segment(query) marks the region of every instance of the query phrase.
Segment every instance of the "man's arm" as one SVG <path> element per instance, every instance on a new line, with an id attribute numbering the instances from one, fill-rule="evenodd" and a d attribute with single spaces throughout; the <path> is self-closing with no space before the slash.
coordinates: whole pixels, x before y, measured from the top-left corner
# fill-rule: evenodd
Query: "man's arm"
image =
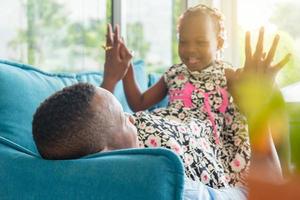
<path id="1" fill-rule="evenodd" d="M 101 85 L 101 87 L 113 93 L 115 87 L 118 81 L 120 81 L 124 77 L 127 72 L 132 56 L 131 54 L 126 47 L 119 34 L 119 26 L 117 25 L 113 33 L 112 28 L 110 24 L 108 24 L 107 28 L 106 45 L 104 49 L 105 51 L 105 61 L 104 68 L 103 81 Z"/>
<path id="2" fill-rule="evenodd" d="M 274 143 L 280 143 L 288 134 L 284 112 L 282 112 L 284 108 L 284 102 L 280 93 L 274 83 L 275 78 L 278 72 L 289 60 L 291 55 L 286 55 L 281 61 L 276 64 L 272 64 L 279 40 L 279 35 L 275 37 L 268 53 L 264 53 L 263 47 L 264 39 L 264 30 L 261 28 L 256 48 L 253 55 L 250 44 L 250 33 L 246 34 L 245 52 L 246 56 L 245 66 L 239 74 L 239 77 L 235 79 L 233 86 L 239 105 L 242 109 L 248 120 L 252 154 L 250 169 L 250 173 L 248 178 L 250 199 L 297 199 L 300 195 L 299 191 L 293 190 L 295 187 L 300 185 L 300 180 L 287 181 L 283 178 L 280 165 Z M 274 126 L 278 128 L 272 129 Z M 273 142 L 272 137 L 275 141 Z"/>

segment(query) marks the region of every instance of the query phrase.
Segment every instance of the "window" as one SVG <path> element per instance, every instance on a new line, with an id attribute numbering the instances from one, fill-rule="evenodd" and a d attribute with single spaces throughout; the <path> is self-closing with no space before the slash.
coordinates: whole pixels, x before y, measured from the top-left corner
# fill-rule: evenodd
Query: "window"
<path id="1" fill-rule="evenodd" d="M 5 5 L 0 8 L 0 31 L 1 36 L 0 51 L 0 57 L 40 66 L 44 69 L 50 71 L 68 71 L 91 70 L 98 70 L 104 64 L 104 53 L 99 47 L 105 42 L 106 24 L 111 15 L 111 1 L 101 0 L 91 0 L 87 1 L 81 0 L 74 0 L 70 1 L 66 0 L 26 0 L 22 1 L 18 0 L 6 0 Z"/>
<path id="2" fill-rule="evenodd" d="M 288 0 L 255 0 L 249 1 L 227 0 L 144 0 L 91 0 L 87 1 L 81 0 L 5 0 L 5 6 L 0 7 L 0 34 L 1 38 L 0 49 L 0 57 L 31 64 L 49 71 L 67 71 L 98 70 L 103 67 L 104 59 L 104 53 L 100 46 L 105 43 L 106 23 L 112 22 L 121 24 L 122 34 L 129 48 L 135 52 L 135 60 L 141 59 L 145 61 L 148 71 L 162 72 L 172 64 L 180 62 L 177 53 L 177 37 L 176 26 L 179 15 L 188 7 L 201 3 L 217 7 L 222 10 L 226 17 L 226 26 L 228 33 L 228 47 L 225 51 L 225 59 L 240 67 L 244 59 L 244 32 L 251 29 L 254 34 L 262 24 L 266 26 L 269 45 L 275 32 L 280 32 L 281 38 L 277 60 L 290 51 L 293 55 L 293 59 L 281 72 L 277 80 L 281 87 L 300 81 L 300 66 L 296 64 L 300 62 L 300 29 L 296 22 L 300 18 L 298 1 Z M 119 20 L 115 19 L 119 14 Z"/>
<path id="3" fill-rule="evenodd" d="M 293 55 L 292 60 L 283 68 L 278 77 L 277 82 L 282 87 L 300 81 L 300 26 L 298 26 L 300 15 L 300 4 L 298 1 L 288 0 L 266 0 L 262 1 L 258 0 L 254 0 L 250 1 L 237 1 L 238 20 L 239 30 L 239 42 L 241 51 L 240 55 L 242 62 L 244 59 L 244 54 L 243 50 L 244 46 L 244 34 L 246 30 L 253 30 L 257 33 L 260 26 L 265 26 L 266 30 L 266 43 L 267 41 L 266 51 L 268 50 L 276 33 L 279 33 L 281 37 L 279 46 L 278 47 L 277 56 L 275 59 L 275 63 L 279 61 L 286 53 L 292 53 Z M 255 39 L 252 37 L 255 42 L 257 35 Z"/>
<path id="4" fill-rule="evenodd" d="M 177 53 L 177 36 L 176 32 L 177 20 L 179 16 L 185 8 L 185 1 L 179 0 L 155 0 L 151 1 L 145 0 L 125 0 L 122 5 L 124 13 L 122 22 L 125 22 L 126 26 L 121 28 L 126 30 L 126 38 L 127 46 L 135 52 L 135 55 L 134 59 L 142 59 L 145 61 L 148 71 L 163 72 L 166 67 L 170 67 L 173 63 L 178 63 L 179 59 Z"/>

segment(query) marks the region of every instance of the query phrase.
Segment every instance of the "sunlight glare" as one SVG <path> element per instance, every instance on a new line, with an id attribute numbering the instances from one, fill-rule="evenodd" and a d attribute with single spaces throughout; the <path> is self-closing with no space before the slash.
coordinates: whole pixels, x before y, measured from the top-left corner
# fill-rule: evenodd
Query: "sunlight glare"
<path id="1" fill-rule="evenodd" d="M 272 14 L 274 8 L 278 2 L 282 1 L 284 0 L 253 0 L 249 1 L 243 0 L 239 0 L 238 3 L 238 25 L 244 30 L 256 30 L 263 26 L 270 32 L 276 32 L 277 30 L 277 26 L 273 24 L 269 21 Z"/>

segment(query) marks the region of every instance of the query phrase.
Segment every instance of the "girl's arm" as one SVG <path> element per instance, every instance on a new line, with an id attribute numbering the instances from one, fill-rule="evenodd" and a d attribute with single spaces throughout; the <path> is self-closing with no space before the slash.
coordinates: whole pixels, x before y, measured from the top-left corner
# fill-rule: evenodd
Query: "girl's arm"
<path id="1" fill-rule="evenodd" d="M 131 109 L 135 112 L 148 109 L 149 108 L 162 100 L 167 94 L 167 87 L 164 81 L 164 79 L 162 76 L 160 79 L 157 83 L 143 93 L 142 94 L 136 82 L 134 76 L 134 72 L 131 64 L 127 72 L 127 73 L 123 79 L 124 90 L 125 92 L 128 103 Z"/>
<path id="2" fill-rule="evenodd" d="M 236 102 L 238 99 L 236 96 L 236 91 L 234 87 L 235 84 L 238 84 L 237 80 L 240 75 L 241 71 L 241 69 L 233 70 L 235 69 L 228 68 L 226 69 L 225 70 L 225 75 L 227 82 L 227 87 L 228 91 L 232 96 L 234 100 L 237 105 L 239 105 L 238 102 Z"/>

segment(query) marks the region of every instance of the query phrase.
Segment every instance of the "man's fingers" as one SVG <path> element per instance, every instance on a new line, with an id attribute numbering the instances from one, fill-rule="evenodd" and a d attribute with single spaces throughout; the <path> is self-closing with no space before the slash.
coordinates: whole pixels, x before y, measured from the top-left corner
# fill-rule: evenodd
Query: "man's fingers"
<path id="1" fill-rule="evenodd" d="M 108 23 L 107 25 L 107 29 L 106 42 L 106 46 L 112 46 L 113 42 L 113 36 L 111 24 Z"/>
<path id="2" fill-rule="evenodd" d="M 116 25 L 114 29 L 114 41 L 113 46 L 116 47 L 119 45 L 120 41 L 120 34 L 119 36 L 120 32 L 119 29 L 119 25 Z"/>
<path id="3" fill-rule="evenodd" d="M 292 55 L 291 54 L 287 54 L 281 61 L 271 68 L 274 70 L 272 71 L 276 73 L 284 67 L 290 60 Z"/>
<path id="4" fill-rule="evenodd" d="M 246 58 L 245 63 L 245 68 L 247 71 L 247 68 L 252 67 L 246 63 L 249 63 L 251 61 L 252 57 L 251 41 L 251 35 L 249 31 L 246 32 L 245 41 L 245 60 Z"/>
<path id="5" fill-rule="evenodd" d="M 251 59 L 252 55 L 251 44 L 251 36 L 249 31 L 246 32 L 245 43 L 245 53 L 246 59 Z"/>
<path id="6" fill-rule="evenodd" d="M 261 58 L 263 51 L 264 35 L 264 28 L 262 27 L 259 32 L 259 35 L 256 47 L 256 50 L 254 55 L 256 60 L 262 59 Z"/>
<path id="7" fill-rule="evenodd" d="M 119 33 L 119 27 L 117 24 L 114 29 L 113 37 L 113 41 L 112 48 L 109 53 L 111 57 L 113 55 L 118 62 L 122 61 L 121 60 L 120 55 L 120 41 L 119 36 L 120 38 Z"/>
<path id="8" fill-rule="evenodd" d="M 265 65 L 264 59 L 266 58 L 266 52 L 263 52 L 261 56 L 261 58 L 257 63 L 257 67 L 256 69 L 259 74 L 264 73 L 265 71 L 268 67 L 269 66 Z"/>
<path id="9" fill-rule="evenodd" d="M 267 57 L 265 61 L 265 63 L 268 67 L 270 65 L 274 58 L 274 56 L 276 52 L 276 51 L 280 38 L 281 37 L 277 34 L 274 39 L 271 47 Z"/>
<path id="10" fill-rule="evenodd" d="M 102 46 L 104 47 L 103 48 L 105 51 L 106 60 L 110 58 L 111 56 L 111 49 L 114 42 L 113 39 L 113 34 L 114 36 L 112 29 L 112 27 L 110 23 L 108 23 L 107 26 L 106 44 Z"/>

